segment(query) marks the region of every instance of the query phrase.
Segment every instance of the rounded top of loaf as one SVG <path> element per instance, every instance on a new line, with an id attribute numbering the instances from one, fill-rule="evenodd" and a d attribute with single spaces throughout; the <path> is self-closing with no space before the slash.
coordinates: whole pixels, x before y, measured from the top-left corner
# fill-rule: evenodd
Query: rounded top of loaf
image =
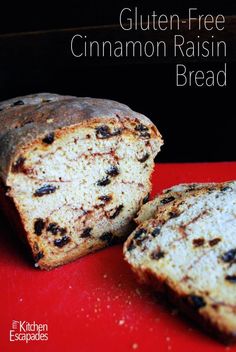
<path id="1" fill-rule="evenodd" d="M 64 127 L 82 124 L 91 119 L 104 123 L 108 119 L 119 119 L 128 118 L 132 120 L 138 120 L 150 126 L 155 126 L 147 117 L 132 110 L 127 106 L 118 102 L 106 99 L 100 99 L 85 97 L 64 96 L 56 94 L 46 93 L 39 93 L 10 99 L 0 103 L 0 157 L 1 161 L 0 166 L 0 176 L 3 181 L 6 180 L 12 161 L 19 152 L 21 148 L 29 144 L 36 139 L 44 136 Z M 157 137 L 161 142 L 161 136 L 155 127 Z"/>
<path id="2" fill-rule="evenodd" d="M 25 125 L 30 124 L 32 130 L 34 125 L 45 124 L 45 127 L 48 127 L 48 119 L 53 118 L 54 122 L 51 126 L 54 128 L 67 126 L 79 123 L 84 120 L 87 120 L 92 118 L 121 117 L 138 118 L 142 120 L 144 119 L 147 124 L 152 122 L 145 116 L 133 111 L 126 105 L 112 100 L 84 97 L 65 96 L 56 94 L 44 93 L 40 93 L 38 94 L 30 95 L 14 98 L 1 102 L 0 103 L 0 117 L 1 121 L 0 136 L 7 131 L 11 129 L 16 129 L 20 130 L 24 129 Z"/>

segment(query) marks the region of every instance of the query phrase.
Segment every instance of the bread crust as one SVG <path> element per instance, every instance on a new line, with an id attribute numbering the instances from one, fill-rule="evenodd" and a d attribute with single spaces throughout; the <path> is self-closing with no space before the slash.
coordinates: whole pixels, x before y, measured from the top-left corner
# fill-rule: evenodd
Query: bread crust
<path id="1" fill-rule="evenodd" d="M 195 322 L 196 322 L 199 327 L 210 334 L 213 337 L 217 339 L 221 342 L 226 345 L 234 344 L 236 341 L 236 331 L 232 332 L 228 327 L 222 324 L 220 320 L 217 321 L 215 327 L 211 324 L 207 315 L 204 316 L 197 313 L 197 311 L 187 303 L 186 296 L 180 291 L 177 288 L 173 289 L 169 283 L 163 278 L 163 280 L 150 270 L 146 269 L 142 272 L 136 270 L 129 264 L 130 268 L 135 274 L 138 278 L 140 283 L 153 288 L 154 290 L 158 292 L 172 304 L 177 307 L 188 317 Z"/>
<path id="2" fill-rule="evenodd" d="M 37 94 L 14 98 L 0 103 L 0 117 L 1 121 L 0 134 L 0 157 L 1 161 L 0 168 L 0 177 L 5 184 L 7 183 L 7 176 L 10 171 L 12 163 L 17 159 L 20 151 L 30 144 L 35 143 L 37 139 L 41 139 L 53 132 L 61 130 L 66 127 L 78 126 L 82 124 L 91 123 L 91 121 L 103 123 L 110 119 L 116 120 L 121 122 L 128 118 L 132 121 L 140 120 L 149 126 L 157 139 L 162 143 L 161 135 L 155 126 L 147 117 L 132 110 L 126 105 L 110 100 L 85 97 L 80 98 L 71 96 L 65 96 L 48 93 Z"/>

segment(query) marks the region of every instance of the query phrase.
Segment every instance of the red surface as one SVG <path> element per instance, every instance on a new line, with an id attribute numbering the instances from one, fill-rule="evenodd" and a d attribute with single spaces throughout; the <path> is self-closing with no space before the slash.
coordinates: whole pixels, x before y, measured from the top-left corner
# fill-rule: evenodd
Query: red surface
<path id="1" fill-rule="evenodd" d="M 236 347 L 226 347 L 207 336 L 199 330 L 191 323 L 178 314 L 145 288 L 138 285 L 133 275 L 122 258 L 122 246 L 117 246 L 92 254 L 77 261 L 49 272 L 40 271 L 33 268 L 23 246 L 10 232 L 7 225 L 1 222 L 0 273 L 1 287 L 0 294 L 0 352 L 25 351 L 42 352 L 53 351 L 88 352 L 99 351 L 145 351 L 149 352 L 156 351 L 190 352 L 209 351 L 236 351 Z M 236 179 L 236 162 L 234 163 L 188 164 L 168 164 L 158 165 L 153 176 L 153 194 L 162 189 L 181 182 L 218 181 Z M 34 342 L 9 342 L 9 332 L 13 320 L 18 320 L 48 324 L 48 341 Z"/>

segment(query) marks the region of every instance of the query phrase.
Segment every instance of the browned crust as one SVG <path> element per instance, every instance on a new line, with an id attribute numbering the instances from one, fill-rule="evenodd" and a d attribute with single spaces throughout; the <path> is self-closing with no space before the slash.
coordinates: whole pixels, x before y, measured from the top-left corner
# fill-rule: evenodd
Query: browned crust
<path id="1" fill-rule="evenodd" d="M 93 249 L 88 246 L 86 249 L 83 245 L 75 248 L 74 248 L 66 253 L 60 260 L 54 259 L 55 260 L 50 259 L 50 261 L 47 260 L 43 258 L 36 264 L 40 269 L 49 270 L 50 270 L 62 265 L 67 264 L 88 254 L 99 250 L 100 249 L 105 248 L 104 243 L 96 243 L 96 245 L 93 245 Z"/>
<path id="2" fill-rule="evenodd" d="M 162 143 L 161 135 L 153 123 L 144 115 L 134 112 L 127 106 L 111 100 L 88 98 L 82 98 L 45 93 L 38 94 L 19 97 L 0 103 L 0 117 L 1 121 L 0 134 L 0 157 L 1 161 L 0 170 L 0 176 L 5 183 L 12 162 L 23 148 L 48 134 L 59 130 L 65 127 L 80 125 L 89 121 L 103 123 L 110 119 L 121 122 L 127 119 L 144 123 L 148 125 L 157 139 Z"/>
<path id="3" fill-rule="evenodd" d="M 184 314 L 192 320 L 196 322 L 200 328 L 209 333 L 212 337 L 216 338 L 221 342 L 227 345 L 232 344 L 236 342 L 236 331 L 232 332 L 223 327 L 220 323 L 213 325 L 208 316 L 206 315 L 199 314 L 197 310 L 187 303 L 186 296 L 175 290 L 168 284 L 166 280 L 162 280 L 150 270 L 146 269 L 141 272 L 136 268 L 136 269 L 129 264 L 132 270 L 138 278 L 141 283 L 150 286 L 155 290 L 160 293 L 168 300 L 181 310 Z"/>
<path id="4" fill-rule="evenodd" d="M 76 260 L 88 254 L 91 254 L 109 246 L 109 244 L 105 244 L 105 243 L 100 241 L 97 239 L 93 240 L 95 241 L 91 249 L 91 245 L 86 247 L 83 245 L 78 246 L 75 248 L 67 252 L 65 256 L 60 260 L 52 260 L 48 261 L 43 258 L 38 262 L 38 267 L 41 269 L 48 270 L 48 271 L 62 265 L 67 264 Z M 111 244 L 114 244 L 123 243 L 127 236 L 121 236 L 119 237 L 114 237 L 114 242 Z M 132 223 L 130 223 L 130 226 L 132 226 Z"/>

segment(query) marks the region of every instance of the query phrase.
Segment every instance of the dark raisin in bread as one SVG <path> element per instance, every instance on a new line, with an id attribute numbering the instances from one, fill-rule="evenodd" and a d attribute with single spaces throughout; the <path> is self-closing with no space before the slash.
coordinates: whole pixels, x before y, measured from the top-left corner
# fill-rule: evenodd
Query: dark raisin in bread
<path id="1" fill-rule="evenodd" d="M 236 233 L 236 181 L 211 185 L 187 193 L 183 192 L 178 198 L 158 207 L 153 219 L 150 219 L 139 225 L 137 229 L 131 234 L 124 246 L 124 256 L 141 282 L 152 285 L 167 296 L 186 313 L 202 325 L 208 331 L 214 334 L 225 342 L 234 342 L 236 335 Z"/>
<path id="2" fill-rule="evenodd" d="M 156 127 L 147 117 L 133 111 L 125 105 L 109 100 L 65 96 L 43 93 L 13 99 L 0 103 L 0 118 L 1 122 L 0 135 L 0 175 L 2 183 L 2 200 L 11 202 L 14 209 L 14 219 L 17 218 L 16 228 L 23 227 L 24 238 L 30 246 L 37 266 L 46 270 L 73 260 L 88 253 L 113 243 L 117 240 L 128 235 L 131 229 L 132 220 L 151 188 L 150 177 L 154 164 L 154 158 L 159 151 L 162 144 L 162 139 Z"/>

